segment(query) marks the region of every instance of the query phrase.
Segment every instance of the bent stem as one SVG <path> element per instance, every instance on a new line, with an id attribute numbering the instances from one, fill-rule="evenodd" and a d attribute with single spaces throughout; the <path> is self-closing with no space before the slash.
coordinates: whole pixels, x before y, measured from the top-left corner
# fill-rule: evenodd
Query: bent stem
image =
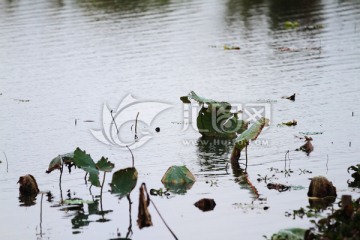
<path id="1" fill-rule="evenodd" d="M 176 240 L 178 240 L 177 236 L 176 236 L 172 230 L 170 228 L 162 216 L 154 203 L 151 199 L 152 198 L 148 198 L 150 199 L 150 201 L 154 207 L 160 217 L 167 228 Z"/>
<path id="2" fill-rule="evenodd" d="M 246 181 L 252 190 L 255 195 L 256 195 L 256 199 L 258 199 L 260 195 L 259 195 L 258 191 L 254 185 L 252 183 L 248 177 L 248 176 L 246 173 L 244 176 L 246 180 Z"/>
<path id="3" fill-rule="evenodd" d="M 131 207 L 132 203 L 130 197 L 130 193 L 129 195 L 128 193 L 127 198 L 129 202 L 129 225 L 127 235 L 126 233 L 126 237 L 127 239 L 130 235 L 131 233 L 131 236 L 133 232 L 132 229 L 132 222 L 131 209 L 132 209 Z"/>
<path id="4" fill-rule="evenodd" d="M 88 173 L 87 171 L 84 177 L 85 184 L 87 185 L 87 177 Z"/>
<path id="5" fill-rule="evenodd" d="M 134 156 L 130 148 L 126 145 L 126 146 L 130 152 L 132 156 L 132 166 L 134 169 Z"/>

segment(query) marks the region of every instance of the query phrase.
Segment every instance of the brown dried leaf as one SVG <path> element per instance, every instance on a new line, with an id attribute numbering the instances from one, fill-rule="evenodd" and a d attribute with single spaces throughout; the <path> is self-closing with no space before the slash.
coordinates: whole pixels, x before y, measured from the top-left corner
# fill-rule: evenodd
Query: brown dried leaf
<path id="1" fill-rule="evenodd" d="M 148 210 L 148 207 L 150 203 L 150 199 L 148 194 L 147 191 L 145 183 L 142 183 L 141 187 L 140 188 L 139 200 L 138 217 L 137 222 L 140 229 L 141 229 L 144 227 L 148 227 L 153 225 L 151 220 L 151 216 Z M 145 194 L 146 192 L 146 196 L 145 198 Z"/>

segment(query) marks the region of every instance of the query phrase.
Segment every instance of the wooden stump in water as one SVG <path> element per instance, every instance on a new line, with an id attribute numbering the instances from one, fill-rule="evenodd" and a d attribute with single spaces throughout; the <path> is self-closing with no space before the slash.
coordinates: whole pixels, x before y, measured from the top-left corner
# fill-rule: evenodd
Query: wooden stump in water
<path id="1" fill-rule="evenodd" d="M 19 179 L 17 183 L 19 183 L 20 184 L 19 191 L 22 196 L 26 196 L 35 195 L 39 193 L 39 191 L 37 183 L 35 179 L 32 175 L 28 174 L 29 175 L 21 176 Z"/>
<path id="2" fill-rule="evenodd" d="M 309 188 L 308 193 L 308 197 L 315 197 L 319 198 L 330 197 L 336 197 L 337 195 L 336 193 L 336 189 L 330 181 L 326 178 L 322 176 L 320 176 L 312 178 Z"/>

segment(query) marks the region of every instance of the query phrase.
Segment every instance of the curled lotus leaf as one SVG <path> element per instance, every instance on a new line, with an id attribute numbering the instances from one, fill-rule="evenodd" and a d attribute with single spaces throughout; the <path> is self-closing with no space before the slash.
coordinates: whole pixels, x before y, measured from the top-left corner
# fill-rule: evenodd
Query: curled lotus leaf
<path id="1" fill-rule="evenodd" d="M 59 169 L 60 171 L 62 164 L 62 163 L 69 164 L 71 164 L 73 162 L 74 158 L 74 153 L 72 152 L 70 153 L 63 154 L 58 156 L 53 159 L 52 160 L 49 165 L 48 170 L 47 169 L 46 173 L 49 173 L 53 171 L 54 170 Z"/>

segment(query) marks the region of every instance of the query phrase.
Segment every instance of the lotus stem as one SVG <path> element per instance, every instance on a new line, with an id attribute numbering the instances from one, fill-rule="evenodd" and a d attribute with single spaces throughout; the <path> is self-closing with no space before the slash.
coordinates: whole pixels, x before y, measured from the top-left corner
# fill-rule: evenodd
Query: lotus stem
<path id="1" fill-rule="evenodd" d="M 8 171 L 8 160 L 5 152 L 3 152 L 5 156 L 7 167 L 7 173 Z"/>
<path id="2" fill-rule="evenodd" d="M 137 131 L 137 124 L 139 113 L 138 111 L 135 121 L 135 138 L 134 136 L 136 142 L 137 138 L 138 140 Z"/>
<path id="3" fill-rule="evenodd" d="M 132 156 L 132 166 L 134 169 L 134 156 L 130 148 L 126 145 L 126 146 L 130 152 Z"/>

